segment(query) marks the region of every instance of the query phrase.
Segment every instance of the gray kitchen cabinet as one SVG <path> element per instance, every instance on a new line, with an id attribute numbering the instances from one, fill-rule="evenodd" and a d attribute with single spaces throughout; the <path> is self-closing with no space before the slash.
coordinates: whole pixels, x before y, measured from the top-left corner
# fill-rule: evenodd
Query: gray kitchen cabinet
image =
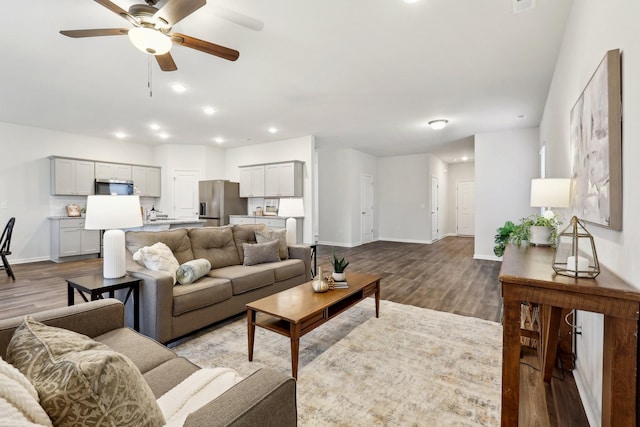
<path id="1" fill-rule="evenodd" d="M 265 197 L 303 197 L 303 162 L 299 161 L 293 161 L 291 162 L 269 164 L 265 165 Z"/>
<path id="2" fill-rule="evenodd" d="M 51 160 L 51 195 L 89 195 L 94 194 L 94 182 L 95 178 L 94 165 L 93 161 L 54 157 Z"/>
<path id="3" fill-rule="evenodd" d="M 139 195 L 143 197 L 161 197 L 161 169 L 157 167 L 133 166 L 132 171 L 133 183 Z"/>
<path id="4" fill-rule="evenodd" d="M 84 218 L 51 218 L 51 259 L 55 262 L 60 262 L 87 258 L 92 257 L 100 253 L 100 231 L 96 230 L 84 230 Z"/>
<path id="5" fill-rule="evenodd" d="M 239 189 L 240 197 L 265 197 L 265 169 L 264 165 L 254 166 L 240 167 L 240 178 Z"/>
<path id="6" fill-rule="evenodd" d="M 95 162 L 95 179 L 100 179 L 132 180 L 132 166 L 128 164 L 109 163 L 103 162 Z"/>

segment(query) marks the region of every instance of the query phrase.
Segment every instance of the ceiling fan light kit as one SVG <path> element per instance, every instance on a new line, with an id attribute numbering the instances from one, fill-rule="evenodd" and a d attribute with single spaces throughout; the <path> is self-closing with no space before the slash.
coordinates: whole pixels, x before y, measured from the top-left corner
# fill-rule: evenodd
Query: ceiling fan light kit
<path id="1" fill-rule="evenodd" d="M 447 124 L 449 120 L 443 119 L 436 119 L 438 120 L 433 120 L 428 122 L 428 124 L 432 129 L 436 130 L 440 130 L 444 128 Z"/>
<path id="2" fill-rule="evenodd" d="M 145 27 L 135 27 L 129 30 L 128 35 L 130 40 L 134 46 L 143 52 L 153 55 L 164 55 L 171 49 L 172 43 L 171 39 L 162 33 L 154 29 Z"/>

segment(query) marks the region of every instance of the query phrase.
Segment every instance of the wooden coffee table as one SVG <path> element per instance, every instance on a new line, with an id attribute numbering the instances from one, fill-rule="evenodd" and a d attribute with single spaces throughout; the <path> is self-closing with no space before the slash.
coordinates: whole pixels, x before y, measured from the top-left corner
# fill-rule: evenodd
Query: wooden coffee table
<path id="1" fill-rule="evenodd" d="M 371 295 L 375 295 L 376 317 L 379 317 L 380 285 L 381 276 L 351 272 L 347 274 L 348 289 L 339 289 L 331 290 L 325 293 L 316 293 L 312 290 L 311 281 L 247 304 L 248 338 L 248 359 L 252 362 L 256 325 L 291 338 L 291 348 L 292 376 L 297 379 L 299 347 L 299 341 L 301 337 Z M 258 311 L 263 314 L 256 320 Z"/>

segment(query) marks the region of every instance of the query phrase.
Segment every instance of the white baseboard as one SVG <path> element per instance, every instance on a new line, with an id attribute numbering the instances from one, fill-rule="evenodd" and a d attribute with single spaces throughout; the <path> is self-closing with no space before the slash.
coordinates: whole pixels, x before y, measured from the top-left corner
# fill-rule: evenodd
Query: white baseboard
<path id="1" fill-rule="evenodd" d="M 502 261 L 502 257 L 498 257 L 494 255 L 490 255 L 474 254 L 473 257 L 473 259 L 485 260 L 494 261 Z"/>
<path id="2" fill-rule="evenodd" d="M 430 240 L 423 240 L 407 239 L 389 238 L 383 237 L 379 237 L 378 240 L 381 241 L 388 241 L 392 242 L 409 243 L 427 244 L 431 244 L 434 242 Z"/>
<path id="3" fill-rule="evenodd" d="M 16 264 L 32 263 L 34 262 L 49 261 L 51 260 L 50 256 L 45 256 L 41 257 L 26 258 L 20 259 L 9 259 L 9 262 L 11 265 Z"/>
<path id="4" fill-rule="evenodd" d="M 337 242 L 321 241 L 317 241 L 318 246 L 319 245 L 328 246 L 335 246 L 340 247 L 351 248 L 361 245 L 359 244 L 350 244 L 342 242 Z"/>
<path id="5" fill-rule="evenodd" d="M 574 369 L 573 372 L 574 378 L 578 391 L 580 398 L 588 420 L 590 426 L 596 426 L 601 425 L 601 416 L 596 415 L 598 414 L 597 408 L 593 408 L 589 403 L 589 399 L 585 398 L 588 396 L 580 371 L 578 369 Z"/>

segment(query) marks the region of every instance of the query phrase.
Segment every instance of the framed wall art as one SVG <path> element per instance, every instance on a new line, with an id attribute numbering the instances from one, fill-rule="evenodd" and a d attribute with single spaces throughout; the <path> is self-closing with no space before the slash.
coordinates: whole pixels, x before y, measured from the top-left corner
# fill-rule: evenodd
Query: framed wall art
<path id="1" fill-rule="evenodd" d="M 622 131 L 621 108 L 621 82 L 620 49 L 608 51 L 570 112 L 570 131 L 572 166 L 572 213 L 579 218 L 590 223 L 616 230 L 622 230 Z"/>

